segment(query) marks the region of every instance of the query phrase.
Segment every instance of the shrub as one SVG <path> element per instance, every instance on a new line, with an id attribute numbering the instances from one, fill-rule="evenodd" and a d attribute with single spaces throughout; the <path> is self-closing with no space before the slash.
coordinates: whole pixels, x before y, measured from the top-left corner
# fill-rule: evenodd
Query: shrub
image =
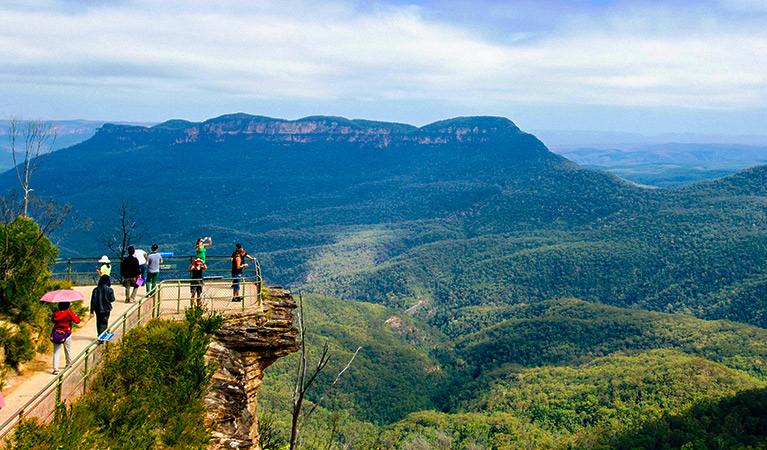
<path id="1" fill-rule="evenodd" d="M 221 316 L 206 316 L 200 311 L 193 310 L 187 313 L 187 320 L 182 322 L 154 319 L 144 327 L 137 327 L 126 334 L 117 345 L 106 349 L 98 370 L 85 396 L 74 402 L 71 407 L 60 413 L 52 423 L 41 425 L 34 419 L 26 420 L 18 426 L 5 448 L 12 450 L 74 448 L 147 449 L 205 449 L 210 436 L 203 423 L 205 413 L 203 397 L 213 369 L 206 364 L 204 357 L 211 334 L 222 322 Z"/>

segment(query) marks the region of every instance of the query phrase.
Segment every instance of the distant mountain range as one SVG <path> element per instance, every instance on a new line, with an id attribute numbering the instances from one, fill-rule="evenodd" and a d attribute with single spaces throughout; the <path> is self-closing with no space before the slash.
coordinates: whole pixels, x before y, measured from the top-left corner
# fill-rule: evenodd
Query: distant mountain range
<path id="1" fill-rule="evenodd" d="M 623 178 L 645 185 L 667 187 L 687 185 L 698 181 L 719 178 L 749 167 L 767 162 L 767 136 L 757 135 L 719 135 L 668 133 L 651 136 L 637 133 L 626 133 L 595 131 L 570 131 L 538 130 L 533 133 L 555 152 L 585 167 L 611 172 Z M 66 148 L 91 138 L 105 122 L 84 120 L 44 121 L 59 128 L 54 150 Z M 5 170 L 13 166 L 7 136 L 7 120 L 0 120 L 0 170 Z M 161 124 L 165 129 L 195 125 L 187 120 L 171 120 Z M 150 127 L 155 124 L 119 122 L 115 124 Z M 372 122 L 361 120 L 354 120 L 357 126 Z M 404 129 L 416 127 L 400 124 Z"/>
<path id="2" fill-rule="evenodd" d="M 93 137 L 97 129 L 104 125 L 104 121 L 76 120 L 66 120 L 62 121 L 42 121 L 58 128 L 56 139 L 53 147 L 53 151 L 69 147 Z M 8 120 L 0 120 L 0 170 L 6 170 L 12 167 L 13 163 L 8 136 Z"/>
<path id="3" fill-rule="evenodd" d="M 663 187 L 669 187 L 686 185 L 703 180 L 720 178 L 746 168 L 767 163 L 767 146 L 751 146 L 732 144 L 667 143 L 632 147 L 628 149 L 606 148 L 575 148 L 558 150 L 559 154 L 585 167 L 608 171 L 626 179 L 642 184 Z"/>
<path id="4" fill-rule="evenodd" d="M 151 231 L 140 244 L 159 243 L 167 250 L 188 254 L 196 237 L 212 235 L 216 243 L 210 252 L 228 255 L 234 242 L 243 242 L 261 257 L 267 277 L 278 284 L 312 286 L 317 292 L 427 311 L 447 311 L 474 304 L 510 304 L 570 296 L 617 305 L 664 311 L 684 311 L 703 317 L 724 317 L 765 325 L 767 319 L 753 314 L 766 300 L 745 301 L 759 296 L 767 266 L 767 252 L 762 252 L 767 219 L 760 208 L 767 168 L 762 166 L 713 182 L 673 190 L 645 189 L 604 172 L 588 170 L 548 150 L 544 144 L 503 117 L 459 117 L 422 127 L 330 117 L 313 117 L 292 121 L 235 113 L 199 123 L 172 121 L 150 127 L 105 125 L 89 140 L 51 155 L 32 180 L 37 193 L 69 202 L 96 223 L 92 231 L 69 236 L 61 248 L 63 255 L 92 256 L 105 252 L 99 236 L 118 220 L 110 208 L 126 200 L 137 204 Z M 13 173 L 0 175 L 0 186 L 11 189 L 16 183 Z"/>
<path id="5" fill-rule="evenodd" d="M 714 134 L 690 133 L 662 133 L 653 135 L 625 132 L 611 132 L 592 130 L 541 130 L 529 130 L 542 140 L 553 151 L 558 152 L 563 149 L 587 148 L 610 149 L 619 148 L 627 151 L 644 146 L 670 143 L 691 144 L 726 144 L 761 147 L 767 146 L 767 134 L 760 135 Z"/>
<path id="6" fill-rule="evenodd" d="M 756 165 L 767 163 L 767 135 L 722 135 L 675 133 L 667 133 L 650 136 L 641 134 L 592 131 L 566 131 L 536 130 L 535 134 L 553 151 L 585 167 L 611 172 L 625 179 L 649 186 L 668 187 L 688 185 L 699 181 L 719 178 Z"/>
<path id="7" fill-rule="evenodd" d="M 319 116 L 291 121 L 236 113 L 198 123 L 175 120 L 152 126 L 103 125 L 89 140 L 51 154 L 33 177 L 34 192 L 68 202 L 95 222 L 92 230 L 70 234 L 59 248 L 63 255 L 97 257 L 106 252 L 100 236 L 118 223 L 112 208 L 126 201 L 134 202 L 150 230 L 137 244 L 158 243 L 163 250 L 190 255 L 197 237 L 213 236 L 208 255 L 229 255 L 236 241 L 259 259 L 268 282 L 306 291 L 310 341 L 317 349 L 326 338 L 340 355 L 318 381 L 326 386 L 358 345 L 364 350 L 318 412 L 318 443 L 332 439 L 362 448 L 420 448 L 447 442 L 465 447 L 534 448 L 650 448 L 641 442 L 661 442 L 675 425 L 696 421 L 676 449 L 696 439 L 755 446 L 764 442 L 765 356 L 765 330 L 767 317 L 767 166 L 759 165 L 719 179 L 669 189 L 645 187 L 603 171 L 587 169 L 554 152 L 505 117 L 461 117 L 420 126 Z M 293 369 L 279 362 L 271 369 L 259 399 L 259 410 L 283 421 L 291 388 L 286 381 Z M 705 428 L 719 417 L 757 425 L 749 432 Z M 663 164 L 676 153 L 665 147 L 645 150 Z M 15 187 L 13 172 L 0 173 L 0 190 Z M 704 162 L 708 153 L 689 148 L 681 150 Z"/>

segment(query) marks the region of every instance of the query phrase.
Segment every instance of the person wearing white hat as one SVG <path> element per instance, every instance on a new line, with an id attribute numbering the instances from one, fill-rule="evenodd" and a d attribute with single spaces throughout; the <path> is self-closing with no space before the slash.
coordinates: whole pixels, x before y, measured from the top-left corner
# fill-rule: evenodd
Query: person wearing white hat
<path id="1" fill-rule="evenodd" d="M 111 262 L 107 256 L 103 255 L 98 262 L 102 264 L 97 270 L 99 276 L 99 280 L 103 276 L 107 276 L 111 278 Z M 111 286 L 111 281 L 107 281 L 107 286 Z"/>

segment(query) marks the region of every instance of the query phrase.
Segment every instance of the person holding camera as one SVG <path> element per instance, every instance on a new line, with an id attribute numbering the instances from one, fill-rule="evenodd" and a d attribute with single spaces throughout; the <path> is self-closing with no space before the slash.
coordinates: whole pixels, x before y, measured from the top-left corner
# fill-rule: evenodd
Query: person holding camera
<path id="1" fill-rule="evenodd" d="M 196 257 L 201 259 L 204 264 L 206 261 L 206 251 L 208 247 L 212 245 L 212 241 L 211 237 L 207 237 L 203 238 L 199 238 L 196 242 Z"/>
<path id="2" fill-rule="evenodd" d="M 245 249 L 239 248 L 235 253 L 232 262 L 232 267 L 231 272 L 232 276 L 233 302 L 238 302 L 243 300 L 243 298 L 240 294 L 241 281 L 243 268 L 248 266 L 248 264 L 244 263 L 245 255 Z"/>
<path id="3" fill-rule="evenodd" d="M 190 307 L 195 308 L 195 299 L 196 301 L 196 308 L 202 308 L 202 301 L 201 297 L 203 285 L 203 271 L 207 269 L 205 262 L 200 258 L 195 258 L 191 263 L 189 267 L 191 281 L 190 282 L 190 291 L 191 295 L 190 300 Z"/>

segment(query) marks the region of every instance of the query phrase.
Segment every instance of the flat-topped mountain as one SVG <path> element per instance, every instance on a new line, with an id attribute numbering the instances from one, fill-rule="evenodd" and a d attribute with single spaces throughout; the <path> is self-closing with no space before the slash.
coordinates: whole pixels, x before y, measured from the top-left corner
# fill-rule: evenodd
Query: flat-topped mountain
<path id="1" fill-rule="evenodd" d="M 150 127 L 142 127 L 106 124 L 98 130 L 91 144 L 110 145 L 123 149 L 148 144 L 174 146 L 185 144 L 205 144 L 216 145 L 248 142 L 279 143 L 287 145 L 330 142 L 351 143 L 381 148 L 407 144 L 430 145 L 470 143 L 484 143 L 516 136 L 534 138 L 524 133 L 510 120 L 499 117 L 463 117 L 441 121 L 419 128 L 406 124 L 360 120 L 351 120 L 340 117 L 314 116 L 296 120 L 287 120 L 239 113 L 227 115 L 196 123 L 183 120 L 172 120 Z"/>
<path id="2" fill-rule="evenodd" d="M 94 208 L 85 200 L 98 191 L 114 205 L 127 198 L 139 203 L 145 211 L 168 211 L 156 232 L 172 245 L 191 239 L 197 226 L 224 228 L 228 239 L 235 240 L 238 233 L 262 235 L 286 229 L 357 225 L 441 219 L 458 216 L 496 220 L 480 211 L 512 208 L 512 215 L 492 226 L 508 228 L 508 221 L 526 218 L 543 226 L 541 209 L 554 209 L 553 215 L 569 221 L 591 220 L 615 208 L 602 202 L 604 194 L 627 198 L 641 190 L 608 174 L 587 171 L 550 151 L 532 135 L 522 132 L 508 119 L 492 117 L 469 117 L 446 120 L 422 127 L 330 117 L 313 117 L 292 121 L 237 114 L 195 123 L 175 120 L 151 127 L 105 125 L 90 140 L 51 155 L 37 175 L 37 192 L 70 200 L 97 221 L 106 221 L 112 212 L 107 208 Z M 13 174 L 4 174 L 0 183 L 13 187 Z M 98 247 L 83 243 L 91 253 Z M 571 203 L 570 195 L 583 196 Z M 269 244 L 270 251 L 283 248 Z"/>
<path id="3" fill-rule="evenodd" d="M 156 242 L 165 250 L 188 255 L 197 237 L 213 235 L 212 254 L 228 255 L 234 242 L 241 242 L 260 258 L 268 281 L 292 286 L 303 285 L 318 292 L 437 314 L 466 306 L 525 303 L 570 296 L 613 305 L 727 318 L 761 324 L 763 320 L 749 312 L 763 304 L 759 292 L 766 288 L 767 252 L 764 247 L 767 218 L 760 207 L 767 199 L 765 170 L 760 166 L 720 180 L 678 189 L 648 189 L 599 171 L 589 170 L 549 151 L 535 136 L 521 131 L 511 120 L 497 117 L 460 117 L 422 126 L 318 116 L 291 121 L 236 113 L 198 123 L 174 119 L 151 127 L 104 125 L 92 139 L 52 154 L 34 175 L 34 192 L 67 201 L 96 222 L 92 231 L 70 235 L 63 243 L 62 255 L 91 256 L 105 253 L 100 236 L 118 223 L 112 208 L 128 200 L 138 207 L 149 231 L 136 243 L 146 247 Z M 0 174 L 0 188 L 16 186 L 15 173 Z"/>
<path id="4" fill-rule="evenodd" d="M 384 147 L 393 143 L 412 142 L 423 144 L 458 142 L 485 142 L 501 134 L 523 134 L 510 120 L 498 117 L 468 117 L 445 120 L 419 128 L 411 125 L 363 120 L 351 120 L 339 117 L 313 116 L 291 121 L 241 113 L 222 116 L 199 123 L 180 120 L 172 120 L 150 127 L 142 127 L 107 124 L 97 131 L 95 139 L 108 140 L 114 135 L 124 142 L 152 141 L 173 144 L 211 142 L 224 142 L 231 139 L 258 140 L 271 142 L 302 143 L 330 141 L 359 142 Z"/>

